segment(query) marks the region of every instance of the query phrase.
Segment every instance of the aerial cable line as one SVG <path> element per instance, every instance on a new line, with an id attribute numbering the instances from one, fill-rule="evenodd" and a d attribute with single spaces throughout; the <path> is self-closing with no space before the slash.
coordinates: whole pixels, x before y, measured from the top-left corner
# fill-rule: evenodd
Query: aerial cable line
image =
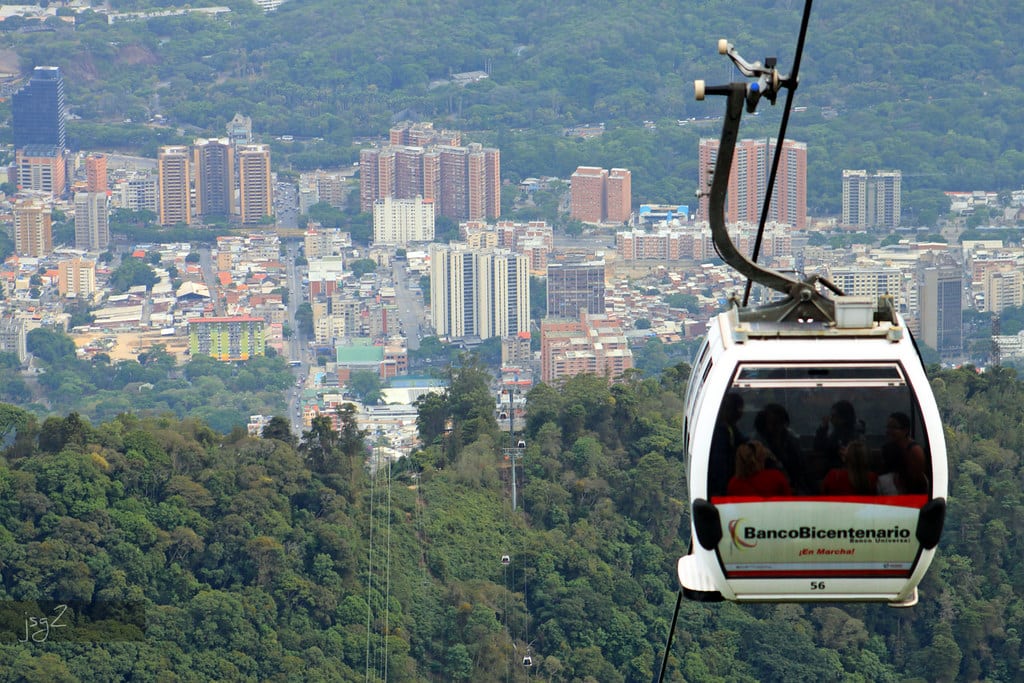
<path id="1" fill-rule="evenodd" d="M 385 579 L 384 622 L 383 640 L 384 644 L 383 653 L 384 660 L 383 667 L 383 680 L 388 681 L 389 647 L 388 637 L 389 630 L 390 586 L 391 532 L 391 512 L 392 496 L 391 457 L 388 458 L 386 487 L 387 486 L 386 524 Z"/>
<path id="2" fill-rule="evenodd" d="M 758 99 L 764 94 L 773 105 L 779 87 L 786 87 L 788 91 L 765 196 L 752 258 L 750 261 L 738 254 L 726 235 L 725 245 L 731 252 L 724 255 L 715 232 L 715 219 L 712 223 L 715 250 L 722 259 L 749 276 L 743 301 L 746 308 L 753 280 L 752 273 L 767 275 L 766 282 L 780 291 L 787 291 L 788 279 L 755 266 L 768 214 L 780 157 L 795 90 L 798 84 L 798 74 L 813 0 L 805 0 L 804 10 L 801 22 L 792 70 L 789 76 L 780 78 L 775 68 L 775 58 L 766 59 L 764 67 L 759 63 L 751 64 L 741 59 L 724 39 L 719 42 L 720 53 L 729 55 L 734 65 L 747 77 L 758 76 L 758 80 L 746 89 L 746 103 L 748 111 L 752 111 Z M 697 100 L 703 100 L 706 93 L 731 96 L 723 124 L 722 145 L 716 154 L 720 154 L 728 139 L 728 156 L 732 155 L 743 102 L 742 90 L 738 91 L 741 99 L 733 106 L 733 95 L 738 92 L 731 86 L 716 86 L 708 89 L 703 81 L 696 81 Z M 682 599 L 684 594 L 681 588 L 678 594 L 663 656 L 653 679 L 654 683 L 663 683 L 668 663 Z M 724 205 L 725 187 L 717 184 L 723 181 L 718 177 L 712 188 L 712 204 L 721 209 Z M 716 171 L 721 166 L 719 157 L 716 161 Z M 724 230 L 724 214 L 720 219 Z M 723 166 L 728 174 L 729 163 Z"/>
<path id="3" fill-rule="evenodd" d="M 371 467 L 369 506 L 368 515 L 368 546 L 367 569 L 367 588 L 366 601 L 367 605 L 366 628 L 366 649 L 365 680 L 369 683 L 371 679 L 371 667 L 375 678 L 377 677 L 376 662 L 376 648 L 371 647 L 373 632 L 373 592 L 374 564 L 374 519 L 373 515 L 376 491 L 376 477 Z"/>
<path id="4" fill-rule="evenodd" d="M 798 83 L 798 74 L 811 10 L 812 0 L 806 0 L 793 62 L 792 70 L 788 79 L 780 85 L 787 87 L 787 95 L 781 120 L 761 214 L 752 254 L 752 261 L 756 263 L 758 258 L 769 211 L 781 155 L 783 148 L 794 96 Z M 753 283 L 753 278 L 748 278 L 746 285 L 743 300 L 743 306 L 747 306 Z"/>

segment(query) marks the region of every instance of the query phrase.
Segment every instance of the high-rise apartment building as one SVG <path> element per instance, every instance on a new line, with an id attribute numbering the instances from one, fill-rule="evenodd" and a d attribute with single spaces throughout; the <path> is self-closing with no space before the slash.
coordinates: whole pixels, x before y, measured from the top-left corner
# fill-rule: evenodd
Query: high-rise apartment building
<path id="1" fill-rule="evenodd" d="M 107 158 L 104 154 L 94 153 L 85 157 L 86 183 L 85 192 L 95 193 L 108 191 Z"/>
<path id="2" fill-rule="evenodd" d="M 67 147 L 65 127 L 66 115 L 66 106 L 63 79 L 58 66 L 36 66 L 27 85 L 13 95 L 12 102 L 12 128 L 15 149 L 30 145 L 42 145 L 56 147 L 62 151 Z"/>
<path id="3" fill-rule="evenodd" d="M 60 261 L 58 265 L 58 292 L 61 296 L 71 298 L 90 298 L 96 290 L 96 261 L 76 257 Z"/>
<path id="4" fill-rule="evenodd" d="M 51 210 L 41 202 L 34 200 L 26 200 L 16 204 L 14 208 L 14 227 L 15 249 L 16 253 L 23 256 L 40 257 L 46 256 L 53 251 L 51 220 Z"/>
<path id="5" fill-rule="evenodd" d="M 234 149 L 228 138 L 220 139 L 197 139 L 192 148 L 193 155 L 192 161 L 195 177 L 195 215 L 203 217 L 226 217 L 232 213 L 234 194 Z"/>
<path id="6" fill-rule="evenodd" d="M 962 322 L 963 273 L 953 254 L 942 254 L 935 258 L 922 260 L 918 274 L 918 300 L 919 314 L 917 327 L 921 338 L 924 343 L 937 351 L 942 359 L 953 361 L 960 359 L 963 351 Z"/>
<path id="7" fill-rule="evenodd" d="M 869 217 L 867 211 L 867 198 L 868 192 L 867 183 L 868 175 L 866 170 L 849 170 L 843 169 L 842 174 L 842 224 L 850 227 L 866 228 L 869 224 Z"/>
<path id="8" fill-rule="evenodd" d="M 424 157 L 425 151 L 424 147 L 400 146 L 388 151 L 387 155 L 393 155 L 393 198 L 413 198 L 420 195 L 427 196 L 424 190 Z M 385 195 L 381 200 L 391 195 Z"/>
<path id="9" fill-rule="evenodd" d="M 435 244 L 430 246 L 431 310 L 433 325 L 438 335 L 451 338 L 477 337 L 484 339 L 514 335 L 529 330 L 529 265 L 526 257 L 506 250 L 473 250 L 462 244 L 440 245 Z"/>
<path id="10" fill-rule="evenodd" d="M 464 147 L 441 146 L 437 149 L 440 156 L 440 175 L 439 214 L 457 220 L 476 220 L 479 216 L 471 219 L 469 215 L 469 204 L 470 186 L 468 161 L 470 152 Z"/>
<path id="11" fill-rule="evenodd" d="M 435 222 L 434 201 L 420 198 L 409 200 L 386 198 L 373 203 L 373 240 L 375 244 L 386 244 L 404 247 L 411 242 L 428 242 L 434 240 Z"/>
<path id="12" fill-rule="evenodd" d="M 190 180 L 190 155 L 188 146 L 162 146 L 158 152 L 158 193 L 159 205 L 158 222 L 164 226 L 171 226 L 181 223 L 190 224 L 193 217 Z"/>
<path id="13" fill-rule="evenodd" d="M 731 223 L 742 222 L 759 223 L 766 189 L 777 142 L 773 137 L 766 140 L 743 139 L 736 143 L 726 199 L 726 222 Z M 807 220 L 806 195 L 807 148 L 805 143 L 786 140 L 780 157 L 768 220 L 787 224 L 798 229 L 805 229 Z M 699 202 L 699 219 L 708 220 L 709 200 L 708 196 L 720 142 L 717 138 L 701 138 L 699 145 L 699 158 L 698 179 L 701 194 Z"/>
<path id="14" fill-rule="evenodd" d="M 365 213 L 372 211 L 373 202 L 386 196 L 395 197 L 395 150 L 389 146 L 382 149 L 360 149 L 360 210 Z"/>
<path id="15" fill-rule="evenodd" d="M 271 171 L 269 146 L 264 144 L 249 144 L 236 147 L 236 157 L 239 175 L 239 208 L 242 225 L 255 225 L 260 223 L 268 216 L 273 216 L 273 187 Z"/>
<path id="16" fill-rule="evenodd" d="M 894 229 L 900 225 L 901 209 L 901 171 L 876 171 L 873 175 L 864 170 L 843 170 L 842 224 L 846 226 L 865 229 L 872 228 Z"/>
<path id="17" fill-rule="evenodd" d="M 394 143 L 379 149 L 365 149 L 360 152 L 360 205 L 363 212 L 372 211 L 373 202 L 384 198 L 409 199 L 420 197 L 434 200 L 437 214 L 456 220 L 480 220 L 500 217 L 500 151 L 474 143 L 467 146 L 440 143 L 458 141 L 458 135 L 431 136 L 411 133 L 404 129 L 392 129 L 392 140 L 411 140 L 430 143 L 426 146 Z"/>
<path id="18" fill-rule="evenodd" d="M 546 313 L 548 317 L 578 320 L 581 310 L 593 314 L 604 314 L 606 289 L 605 280 L 605 262 L 602 260 L 550 261 L 547 266 L 547 306 Z"/>
<path id="19" fill-rule="evenodd" d="M 103 251 L 108 247 L 110 240 L 109 222 L 110 200 L 106 192 L 77 192 L 74 199 L 75 215 L 75 248 L 87 251 L 96 252 Z"/>
<path id="20" fill-rule="evenodd" d="M 33 144 L 16 149 L 17 182 L 19 189 L 44 193 L 55 199 L 63 196 L 67 190 L 66 159 L 64 150 L 55 146 Z"/>
<path id="21" fill-rule="evenodd" d="M 630 218 L 632 213 L 631 202 L 631 174 L 629 170 L 618 168 L 611 168 L 606 184 L 605 215 L 606 222 L 615 223 L 626 223 Z"/>
<path id="22" fill-rule="evenodd" d="M 589 223 L 622 223 L 628 221 L 631 215 L 631 172 L 625 169 L 615 168 L 608 170 L 596 167 L 579 166 L 571 177 L 570 200 L 570 214 L 572 218 Z"/>
<path id="23" fill-rule="evenodd" d="M 879 228 L 892 229 L 899 227 L 901 215 L 901 181 L 902 175 L 900 171 L 884 171 L 878 170 L 873 177 L 873 186 L 869 182 L 869 214 L 874 216 L 874 225 Z"/>
<path id="24" fill-rule="evenodd" d="M 997 314 L 1008 308 L 1018 308 L 1024 305 L 1024 274 L 1017 270 L 988 271 L 982 284 L 985 306 L 985 310 Z"/>
<path id="25" fill-rule="evenodd" d="M 574 219 L 589 223 L 599 223 L 603 221 L 605 214 L 605 183 L 608 174 L 607 170 L 597 167 L 581 166 L 571 175 L 570 186 L 570 216 Z"/>

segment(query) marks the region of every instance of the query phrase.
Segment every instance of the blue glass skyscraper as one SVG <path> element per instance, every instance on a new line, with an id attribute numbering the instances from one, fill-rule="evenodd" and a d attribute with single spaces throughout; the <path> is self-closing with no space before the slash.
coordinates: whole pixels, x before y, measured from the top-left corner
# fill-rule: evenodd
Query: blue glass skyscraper
<path id="1" fill-rule="evenodd" d="M 66 134 L 65 130 L 66 108 L 63 80 L 59 68 L 55 66 L 36 66 L 28 84 L 13 95 L 12 106 L 14 147 L 19 149 L 27 145 L 41 145 L 54 146 L 61 150 L 66 149 Z"/>

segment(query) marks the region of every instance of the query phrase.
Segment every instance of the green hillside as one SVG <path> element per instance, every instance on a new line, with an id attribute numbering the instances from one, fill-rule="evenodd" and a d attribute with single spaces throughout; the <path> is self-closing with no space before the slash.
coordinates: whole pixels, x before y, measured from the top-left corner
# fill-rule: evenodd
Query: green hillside
<path id="1" fill-rule="evenodd" d="M 454 429 L 409 462 L 371 480 L 361 465 L 367 445 L 345 414 L 341 434 L 319 421 L 296 448 L 285 441 L 218 435 L 198 421 L 124 416 L 92 426 L 75 414 L 42 425 L 12 405 L 0 411 L 7 442 L 0 468 L 0 681 L 292 681 L 415 681 L 645 681 L 664 645 L 675 597 L 674 561 L 686 546 L 685 484 L 677 438 L 685 365 L 654 378 L 609 388 L 598 378 L 580 376 L 558 392 L 541 384 L 529 394 L 526 456 L 520 472 L 520 510 L 513 512 L 497 426 L 474 398 L 483 376 L 471 365 L 455 376 L 457 390 L 431 405 L 435 415 L 451 415 Z M 903 611 L 875 605 L 683 605 L 667 681 L 889 681 L 1018 680 L 1023 629 L 1021 460 L 1024 384 L 1010 371 L 997 368 L 985 375 L 966 369 L 940 372 L 933 381 L 946 423 L 951 463 L 951 498 L 946 531 L 917 606 Z M 26 642 L 24 619 L 48 614 L 56 604 L 70 604 L 69 625 Z M 423 411 L 420 426 L 429 431 L 429 411 Z"/>

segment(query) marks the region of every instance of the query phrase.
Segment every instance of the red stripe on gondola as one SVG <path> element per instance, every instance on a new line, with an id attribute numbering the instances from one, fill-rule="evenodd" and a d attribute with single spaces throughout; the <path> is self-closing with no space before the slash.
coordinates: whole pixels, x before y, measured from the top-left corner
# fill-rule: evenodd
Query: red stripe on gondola
<path id="1" fill-rule="evenodd" d="M 725 574 L 727 579 L 762 578 L 818 578 L 822 577 L 829 578 L 906 578 L 912 573 L 908 570 L 890 570 L 886 569 L 872 570 L 752 570 L 730 571 Z"/>
<path id="2" fill-rule="evenodd" d="M 916 494 L 906 495 L 868 496 L 857 495 L 800 497 L 792 496 L 774 497 L 768 498 L 753 496 L 718 496 L 712 497 L 711 501 L 714 505 L 771 502 L 776 503 L 789 503 L 794 502 L 859 504 L 901 507 L 918 509 L 924 506 L 929 500 L 928 495 Z"/>

